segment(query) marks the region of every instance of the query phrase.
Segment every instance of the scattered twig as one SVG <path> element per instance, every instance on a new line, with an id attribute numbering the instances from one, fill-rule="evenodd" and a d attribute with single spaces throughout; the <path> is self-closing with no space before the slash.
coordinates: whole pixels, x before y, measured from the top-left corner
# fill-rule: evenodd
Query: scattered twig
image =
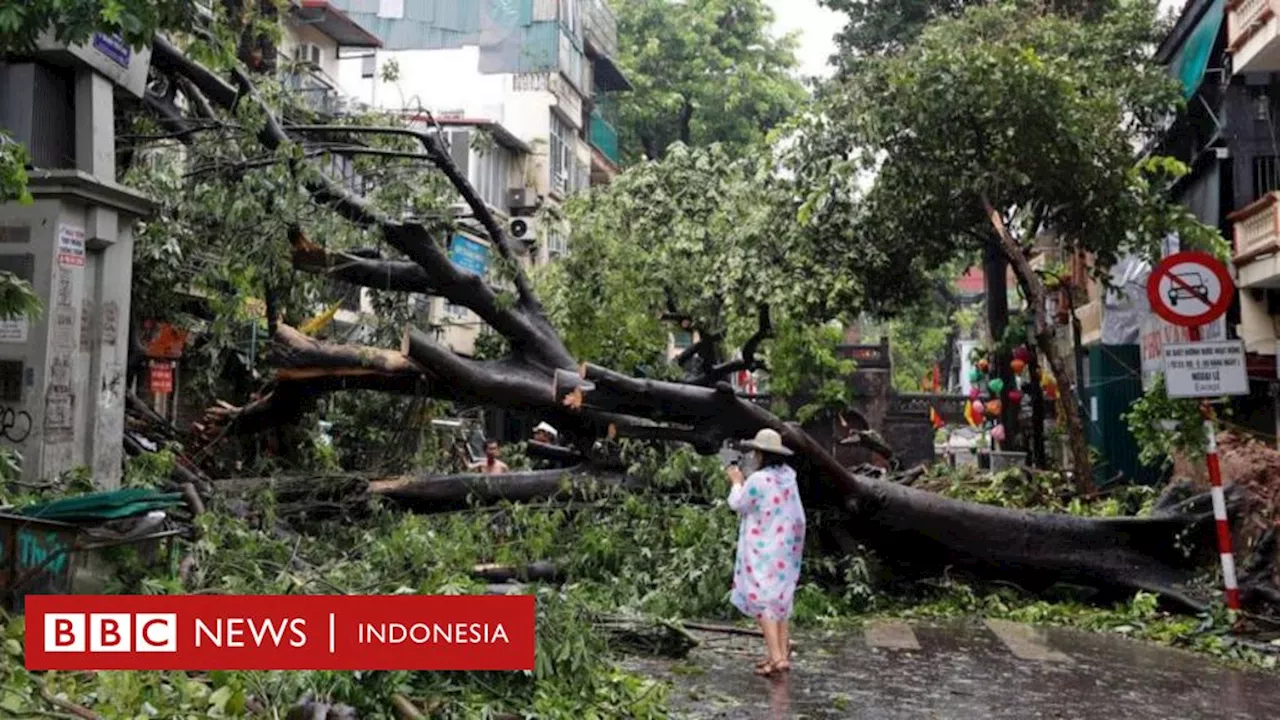
<path id="1" fill-rule="evenodd" d="M 742 635 L 758 637 L 763 637 L 763 633 L 759 629 L 734 626 L 685 621 L 681 621 L 681 625 L 687 629 L 736 635 Z"/>
<path id="2" fill-rule="evenodd" d="M 101 716 L 89 709 L 68 700 L 64 700 L 53 695 L 40 677 L 33 677 L 36 686 L 43 700 L 56 707 L 84 720 L 102 720 Z"/>
<path id="3" fill-rule="evenodd" d="M 402 720 L 425 720 L 425 715 L 409 700 L 399 693 L 391 695 L 391 703 L 398 717 Z"/>

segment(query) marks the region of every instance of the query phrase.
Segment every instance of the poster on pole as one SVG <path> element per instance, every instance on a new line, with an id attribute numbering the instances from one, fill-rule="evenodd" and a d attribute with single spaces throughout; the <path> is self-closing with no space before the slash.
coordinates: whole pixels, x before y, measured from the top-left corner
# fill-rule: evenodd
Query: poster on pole
<path id="1" fill-rule="evenodd" d="M 83 230 L 64 225 L 59 227 L 58 248 L 58 265 L 65 267 L 83 267 L 85 263 L 85 239 Z"/>
<path id="2" fill-rule="evenodd" d="M 1241 340 L 1167 344 L 1163 346 L 1163 360 L 1167 394 L 1171 398 L 1208 398 L 1249 394 L 1244 344 Z"/>

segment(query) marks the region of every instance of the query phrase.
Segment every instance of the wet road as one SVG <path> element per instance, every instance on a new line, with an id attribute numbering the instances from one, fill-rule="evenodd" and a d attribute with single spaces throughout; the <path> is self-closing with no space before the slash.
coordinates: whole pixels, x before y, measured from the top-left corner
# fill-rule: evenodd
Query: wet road
<path id="1" fill-rule="evenodd" d="M 672 708 L 686 718 L 808 718 L 927 719 L 975 718 L 1115 720 L 1280 719 L 1280 674 L 1230 670 L 1204 657 L 1116 636 L 992 621 L 972 621 L 935 625 L 880 621 L 840 638 L 798 635 L 791 673 L 782 681 L 753 677 L 750 666 L 762 655 L 760 641 L 754 637 L 694 633 L 705 642 L 683 661 L 629 660 L 628 667 L 672 682 Z"/>

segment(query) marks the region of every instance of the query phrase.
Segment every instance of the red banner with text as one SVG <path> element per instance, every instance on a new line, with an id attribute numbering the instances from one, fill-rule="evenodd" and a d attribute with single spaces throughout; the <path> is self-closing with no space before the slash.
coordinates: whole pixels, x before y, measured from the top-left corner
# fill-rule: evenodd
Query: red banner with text
<path id="1" fill-rule="evenodd" d="M 535 653 L 535 600 L 532 595 L 502 596 L 63 596 L 26 596 L 25 651 L 28 670 L 480 670 L 506 671 L 533 670 Z"/>

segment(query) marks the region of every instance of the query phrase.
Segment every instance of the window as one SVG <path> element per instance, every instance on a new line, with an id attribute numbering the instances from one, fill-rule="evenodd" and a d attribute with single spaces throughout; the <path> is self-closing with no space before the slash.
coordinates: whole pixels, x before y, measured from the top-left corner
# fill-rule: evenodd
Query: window
<path id="1" fill-rule="evenodd" d="M 404 0 L 379 0 L 378 6 L 377 17 L 381 18 L 396 19 L 404 18 Z"/>
<path id="2" fill-rule="evenodd" d="M 556 113 L 552 112 L 549 149 L 550 180 L 553 189 L 562 190 L 566 189 L 571 167 L 571 142 L 572 134 L 570 128 Z"/>
<path id="3" fill-rule="evenodd" d="M 1269 192 L 1280 189 L 1280 163 L 1275 155 L 1270 156 L 1257 156 L 1253 157 L 1252 178 L 1253 199 L 1258 199 Z"/>
<path id="4" fill-rule="evenodd" d="M 551 229 L 548 234 L 548 255 L 551 260 L 557 259 L 566 256 L 568 251 L 567 246 L 567 237 L 563 232 L 558 229 Z"/>
<path id="5" fill-rule="evenodd" d="M 470 129 L 445 131 L 445 134 L 453 161 L 462 175 L 471 177 L 469 170 L 470 146 Z"/>
<path id="6" fill-rule="evenodd" d="M 23 360 L 2 360 L 0 364 L 0 402 L 11 403 L 21 403 L 24 371 Z M 18 433 L 23 432 L 19 428 Z"/>
<path id="7" fill-rule="evenodd" d="M 509 186 L 509 173 L 511 154 L 508 149 L 493 142 L 490 148 L 475 151 L 474 164 L 471 179 L 482 199 L 494 208 L 506 211 L 506 193 Z"/>
<path id="8" fill-rule="evenodd" d="M 559 0 L 560 8 L 560 18 L 563 25 L 569 32 L 575 36 L 581 36 L 580 18 L 578 4 L 580 0 Z"/>

